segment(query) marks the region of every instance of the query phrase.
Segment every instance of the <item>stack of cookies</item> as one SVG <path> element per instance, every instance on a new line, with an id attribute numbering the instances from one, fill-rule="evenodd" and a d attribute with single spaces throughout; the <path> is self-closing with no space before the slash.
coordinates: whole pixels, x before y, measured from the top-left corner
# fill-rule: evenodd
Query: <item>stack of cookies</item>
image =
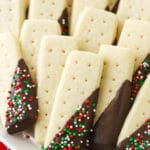
<path id="1" fill-rule="evenodd" d="M 148 91 L 150 90 L 150 25 L 150 0 L 67 0 L 0 0 L 0 49 L 1 53 L 0 58 L 0 120 L 6 131 L 10 134 L 15 134 L 33 127 L 34 131 L 34 138 L 37 144 L 40 144 L 42 150 L 124 150 L 146 150 L 150 149 L 150 95 Z"/>

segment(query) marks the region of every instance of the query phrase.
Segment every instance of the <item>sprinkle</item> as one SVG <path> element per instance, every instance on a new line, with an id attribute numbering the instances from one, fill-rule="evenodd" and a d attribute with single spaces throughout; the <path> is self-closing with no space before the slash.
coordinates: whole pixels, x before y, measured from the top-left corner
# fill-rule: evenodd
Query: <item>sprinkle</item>
<path id="1" fill-rule="evenodd" d="M 147 76 L 150 72 L 150 55 L 148 55 L 143 62 L 142 62 L 137 70 L 133 76 L 132 81 L 132 86 L 131 97 L 130 99 L 133 103 L 135 99 L 137 95 L 137 93 L 138 93 L 140 89 L 143 85 L 147 77 Z"/>
<path id="2" fill-rule="evenodd" d="M 7 97 L 8 105 L 7 111 L 6 114 L 6 127 L 9 128 L 10 124 L 11 126 L 13 122 L 15 125 L 16 123 L 15 128 L 18 128 L 17 122 L 18 123 L 23 120 L 24 120 L 28 111 L 32 110 L 32 106 L 30 103 L 35 99 L 32 94 L 32 91 L 30 90 L 35 90 L 33 87 L 35 87 L 35 83 L 33 83 L 31 78 L 28 75 L 28 71 L 27 69 L 23 69 L 23 70 L 18 66 L 16 69 L 11 85 L 11 91 L 8 91 L 9 96 Z M 28 88 L 31 87 L 32 87 L 32 88 Z M 26 96 L 29 95 L 31 96 Z"/>
<path id="3" fill-rule="evenodd" d="M 142 133 L 136 133 L 136 135 L 129 137 L 128 140 L 129 141 L 128 144 L 127 144 L 125 149 L 128 150 L 144 150 L 148 148 L 150 148 L 150 140 L 146 140 L 149 139 L 150 128 L 149 127 L 150 121 L 149 119 L 143 124 L 142 128 L 145 128 L 144 129 L 144 132 L 143 129 L 142 129 Z"/>
<path id="4" fill-rule="evenodd" d="M 82 106 L 78 107 L 75 111 L 73 116 L 67 121 L 65 126 L 64 126 L 63 130 L 56 134 L 55 138 L 53 140 L 45 150 L 57 150 L 61 149 L 66 150 L 78 150 L 84 147 L 89 146 L 89 140 L 87 140 L 87 138 L 92 130 L 92 122 L 90 126 L 90 123 L 93 118 L 92 117 L 95 111 L 96 103 L 92 103 L 92 100 L 88 99 L 86 99 Z M 94 99 L 93 101 L 95 101 Z"/>

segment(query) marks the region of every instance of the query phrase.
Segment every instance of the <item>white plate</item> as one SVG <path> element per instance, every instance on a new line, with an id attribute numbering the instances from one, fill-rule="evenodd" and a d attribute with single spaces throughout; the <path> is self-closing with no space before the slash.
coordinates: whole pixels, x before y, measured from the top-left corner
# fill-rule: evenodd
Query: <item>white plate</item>
<path id="1" fill-rule="evenodd" d="M 0 122 L 0 141 L 1 141 L 5 144 L 12 150 L 40 150 L 40 146 L 36 145 L 34 142 L 33 138 L 31 137 L 28 139 L 24 136 L 28 134 L 26 132 L 22 132 L 14 135 L 9 135 L 4 129 L 1 124 Z"/>

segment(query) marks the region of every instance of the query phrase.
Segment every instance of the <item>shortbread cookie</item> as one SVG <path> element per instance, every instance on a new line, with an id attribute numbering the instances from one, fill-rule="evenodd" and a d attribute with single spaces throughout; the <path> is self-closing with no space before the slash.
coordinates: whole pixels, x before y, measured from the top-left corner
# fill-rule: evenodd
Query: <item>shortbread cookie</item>
<path id="1" fill-rule="evenodd" d="M 77 25 L 75 33 L 75 37 L 77 37 L 79 41 L 79 47 L 81 50 L 94 52 L 98 52 L 99 48 L 100 48 L 101 44 L 112 44 L 114 41 L 116 37 L 117 27 L 117 17 L 113 14 L 112 13 L 97 9 L 93 8 L 85 8 L 81 15 L 80 16 Z"/>
<path id="2" fill-rule="evenodd" d="M 75 30 L 75 29 L 79 16 L 85 7 L 91 7 L 100 9 L 104 9 L 106 8 L 108 3 L 107 0 L 74 0 L 72 5 L 72 9 L 71 24 L 71 32 L 72 36 L 73 34 Z"/>
<path id="3" fill-rule="evenodd" d="M 118 45 L 121 46 L 132 48 L 135 52 L 136 53 L 135 66 L 135 71 L 138 67 L 142 62 L 150 51 L 150 41 L 149 43 L 150 32 L 149 27 L 150 29 L 150 22 L 146 21 L 131 20 L 127 20 L 125 24 L 123 29 L 119 40 Z"/>
<path id="4" fill-rule="evenodd" d="M 48 150 L 50 149 L 55 150 L 57 146 L 58 149 L 80 149 L 84 150 L 87 148 L 89 148 L 89 136 L 92 130 L 94 118 L 95 116 L 97 102 L 99 89 L 98 89 L 94 91 L 91 96 L 90 96 L 84 101 L 82 105 L 77 108 L 74 112 L 73 116 L 68 120 L 67 120 L 65 125 L 62 130 L 57 133 L 52 142 L 51 141 L 47 148 L 44 148 L 44 150 Z"/>
<path id="5" fill-rule="evenodd" d="M 99 54 L 104 60 L 104 71 L 102 75 L 101 88 L 99 98 L 99 102 L 97 107 L 96 118 L 96 122 L 100 116 L 105 110 L 108 106 L 113 98 L 115 97 L 117 92 L 125 80 L 127 80 L 131 81 L 133 72 L 134 62 L 135 56 L 133 52 L 132 54 L 132 49 L 116 46 L 103 45 L 100 50 Z"/>
<path id="6" fill-rule="evenodd" d="M 149 129 L 150 121 L 150 113 L 149 109 L 150 105 L 150 99 L 149 101 L 150 93 L 149 91 L 150 87 L 150 75 L 145 82 L 137 97 L 135 102 L 126 120 L 122 130 L 119 137 L 118 145 L 118 149 L 120 150 L 124 149 L 129 150 L 134 148 L 135 149 L 149 149 L 150 147 Z"/>
<path id="7" fill-rule="evenodd" d="M 45 143 L 46 148 L 55 136 L 55 134 L 62 130 L 68 119 L 74 114 L 74 110 L 84 102 L 97 88 L 99 88 L 100 81 L 101 77 L 102 67 L 103 69 L 103 63 L 102 59 L 100 59 L 99 55 L 87 52 L 79 52 L 73 51 L 69 56 L 67 60 L 66 65 L 61 78 L 57 91 L 54 104 L 49 123 L 48 130 Z"/>
<path id="8" fill-rule="evenodd" d="M 141 2 L 141 0 L 121 0 L 120 3 L 119 8 L 117 14 L 119 21 L 119 25 L 120 27 L 118 28 L 122 28 L 123 25 L 125 21 L 126 20 L 130 18 L 131 19 L 146 20 L 148 20 L 149 22 L 150 18 L 150 10 L 148 6 L 150 5 L 150 1 L 149 0 L 145 0 Z"/>
<path id="9" fill-rule="evenodd" d="M 36 93 L 36 85 L 32 79 L 30 75 L 29 71 L 24 61 L 21 57 L 17 41 L 16 40 L 10 33 L 5 33 L 7 34 L 1 34 L 0 37 L 1 52 L 0 65 L 0 73 L 2 76 L 0 82 L 1 91 L 0 89 L 1 100 L 0 103 L 1 108 L 0 113 L 1 111 L 1 117 L 3 125 L 5 125 L 6 128 L 8 133 L 12 134 L 23 130 L 26 129 L 34 124 L 37 118 L 38 102 L 37 104 Z"/>
<path id="10" fill-rule="evenodd" d="M 35 138 L 38 143 L 43 144 L 44 144 L 44 141 L 47 130 L 47 126 L 49 121 L 49 117 L 51 113 L 52 108 L 55 97 L 56 90 L 60 80 L 61 75 L 65 65 L 65 62 L 69 53 L 73 50 L 74 50 L 78 49 L 76 39 L 72 37 L 54 36 L 45 36 L 42 41 L 41 43 L 41 47 L 39 52 L 38 61 L 38 67 L 37 71 L 38 79 L 38 92 L 39 108 L 40 112 L 39 113 L 39 117 L 35 127 Z"/>
<path id="11" fill-rule="evenodd" d="M 24 0 L 11 0 L 13 1 L 7 0 L 0 0 L 0 33 L 7 32 L 11 32 L 17 37 L 19 36 L 20 30 L 25 17 L 26 7 L 26 1 Z"/>
<path id="12" fill-rule="evenodd" d="M 29 17 L 31 19 L 47 19 L 58 20 L 58 19 L 61 15 L 64 9 L 67 8 L 67 0 L 30 0 L 30 4 Z"/>
<path id="13" fill-rule="evenodd" d="M 130 96 L 131 92 L 131 85 L 130 80 L 131 82 L 134 66 L 134 61 L 135 57 L 134 54 L 131 49 L 120 47 L 105 45 L 103 45 L 100 50 L 100 55 L 104 60 L 104 70 L 102 76 L 102 81 L 101 81 L 99 97 L 97 108 L 96 117 L 96 121 L 97 121 L 94 127 L 94 131 L 91 138 L 92 144 L 90 145 L 95 145 L 95 149 L 99 149 L 97 148 L 100 147 L 99 150 L 104 150 L 104 147 L 110 149 L 110 148 L 114 148 L 116 143 L 122 126 L 125 118 L 131 106 Z M 111 127 L 107 128 L 105 127 L 108 127 L 111 123 Z M 118 115 L 117 117 L 115 116 Z"/>
<path id="14" fill-rule="evenodd" d="M 26 20 L 23 26 L 21 33 L 21 39 L 22 53 L 25 60 L 28 66 L 30 71 L 33 78 L 34 79 L 36 79 L 36 75 L 37 57 L 39 51 L 41 40 L 45 34 L 46 35 L 60 34 L 60 29 L 59 25 L 56 21 L 44 20 L 37 20 L 31 19 L 33 20 Z"/>

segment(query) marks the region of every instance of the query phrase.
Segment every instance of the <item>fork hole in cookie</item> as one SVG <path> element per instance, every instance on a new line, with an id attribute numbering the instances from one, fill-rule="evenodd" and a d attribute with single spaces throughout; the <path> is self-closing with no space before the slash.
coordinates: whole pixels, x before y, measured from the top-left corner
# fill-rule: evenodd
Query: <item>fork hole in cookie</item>
<path id="1" fill-rule="evenodd" d="M 78 64 L 78 61 L 76 59 L 75 64 Z"/>
<path id="2" fill-rule="evenodd" d="M 107 92 L 112 93 L 112 90 L 111 89 Z"/>
<path id="3" fill-rule="evenodd" d="M 47 79 L 50 79 L 50 77 L 51 76 L 47 75 Z"/>
<path id="4" fill-rule="evenodd" d="M 116 79 L 114 78 L 112 78 L 112 81 L 116 81 Z"/>
<path id="5" fill-rule="evenodd" d="M 132 5 L 129 5 L 130 10 L 132 7 Z"/>
<path id="6" fill-rule="evenodd" d="M 51 64 L 48 64 L 48 67 L 51 67 Z"/>
<path id="7" fill-rule="evenodd" d="M 89 40 L 87 39 L 86 38 L 85 43 L 89 43 Z"/>
<path id="8" fill-rule="evenodd" d="M 58 126 L 58 130 L 61 130 L 61 128 L 62 127 Z"/>
<path id="9" fill-rule="evenodd" d="M 144 112 L 142 112 L 142 114 L 144 117 L 146 113 Z"/>
<path id="10" fill-rule="evenodd" d="M 49 101 L 45 101 L 46 104 L 49 104 Z"/>
<path id="11" fill-rule="evenodd" d="M 103 20 L 103 24 L 107 23 L 105 22 L 107 21 Z"/>
<path id="12" fill-rule="evenodd" d="M 47 129 L 47 126 L 44 126 L 45 129 Z"/>
<path id="13" fill-rule="evenodd" d="M 53 13 L 50 13 L 49 16 L 52 17 L 54 16 Z"/>
<path id="14" fill-rule="evenodd" d="M 143 35 L 140 35 L 140 38 L 143 39 Z"/>
<path id="15" fill-rule="evenodd" d="M 31 57 L 35 56 L 33 55 L 35 54 L 31 53 Z"/>
<path id="16" fill-rule="evenodd" d="M 46 29 L 45 27 L 44 32 L 47 33 L 48 31 L 47 27 Z"/>
<path id="17" fill-rule="evenodd" d="M 91 31 L 91 29 L 88 29 L 89 34 Z"/>
<path id="18" fill-rule="evenodd" d="M 97 44 L 99 48 L 101 45 L 101 43 L 99 42 Z"/>
<path id="19" fill-rule="evenodd" d="M 119 64 L 115 64 L 116 67 L 119 67 Z"/>
<path id="20" fill-rule="evenodd" d="M 54 0 L 52 3 L 53 7 L 55 4 Z"/>
<path id="21" fill-rule="evenodd" d="M 43 5 L 45 2 L 45 0 L 42 0 Z"/>
<path id="22" fill-rule="evenodd" d="M 34 29 L 31 31 L 35 33 L 37 31 Z"/>
<path id="23" fill-rule="evenodd" d="M 132 35 L 129 33 L 126 35 L 129 37 Z"/>
<path id="24" fill-rule="evenodd" d="M 76 77 L 74 76 L 73 75 L 72 80 L 76 80 Z"/>
<path id="25" fill-rule="evenodd" d="M 87 82 L 88 82 L 88 79 L 86 77 L 84 81 Z"/>
<path id="26" fill-rule="evenodd" d="M 64 106 L 66 103 L 66 101 L 63 101 Z"/>
<path id="27" fill-rule="evenodd" d="M 46 118 L 48 115 L 46 112 L 45 114 Z"/>
<path id="28" fill-rule="evenodd" d="M 9 11 L 12 12 L 12 8 L 9 8 Z"/>
<path id="29" fill-rule="evenodd" d="M 64 114 L 60 114 L 60 118 L 64 118 Z"/>
<path id="30" fill-rule="evenodd" d="M 60 65 L 64 68 L 65 66 L 65 64 Z"/>
<path id="31" fill-rule="evenodd" d="M 104 66 L 108 65 L 107 64 L 107 62 L 104 62 Z"/>
<path id="32" fill-rule="evenodd" d="M 87 65 L 90 69 L 91 65 L 89 62 Z"/>
<path id="33" fill-rule="evenodd" d="M 62 53 L 65 54 L 67 52 L 63 49 L 62 48 Z"/>
<path id="34" fill-rule="evenodd" d="M 81 91 L 81 94 L 84 95 L 86 93 L 83 91 Z"/>
<path id="35" fill-rule="evenodd" d="M 127 19 L 130 19 L 130 16 L 126 16 Z"/>
<path id="36" fill-rule="evenodd" d="M 91 17 L 90 22 L 94 22 L 94 18 L 92 18 Z"/>
<path id="37" fill-rule="evenodd" d="M 41 11 L 40 16 L 44 16 L 44 13 L 42 12 Z"/>
<path id="38" fill-rule="evenodd" d="M 71 91 L 71 88 L 68 88 L 67 91 Z"/>
<path id="39" fill-rule="evenodd" d="M 50 53 L 54 52 L 53 51 L 50 47 L 49 52 Z"/>
<path id="40" fill-rule="evenodd" d="M 45 90 L 45 93 L 49 93 L 49 91 L 47 90 Z"/>
<path id="41" fill-rule="evenodd" d="M 30 42 L 33 44 L 36 42 L 33 40 Z"/>
<path id="42" fill-rule="evenodd" d="M 99 34 L 102 36 L 104 36 L 104 33 L 102 32 Z"/>
<path id="43" fill-rule="evenodd" d="M 34 70 L 34 67 L 31 67 L 31 70 Z"/>

